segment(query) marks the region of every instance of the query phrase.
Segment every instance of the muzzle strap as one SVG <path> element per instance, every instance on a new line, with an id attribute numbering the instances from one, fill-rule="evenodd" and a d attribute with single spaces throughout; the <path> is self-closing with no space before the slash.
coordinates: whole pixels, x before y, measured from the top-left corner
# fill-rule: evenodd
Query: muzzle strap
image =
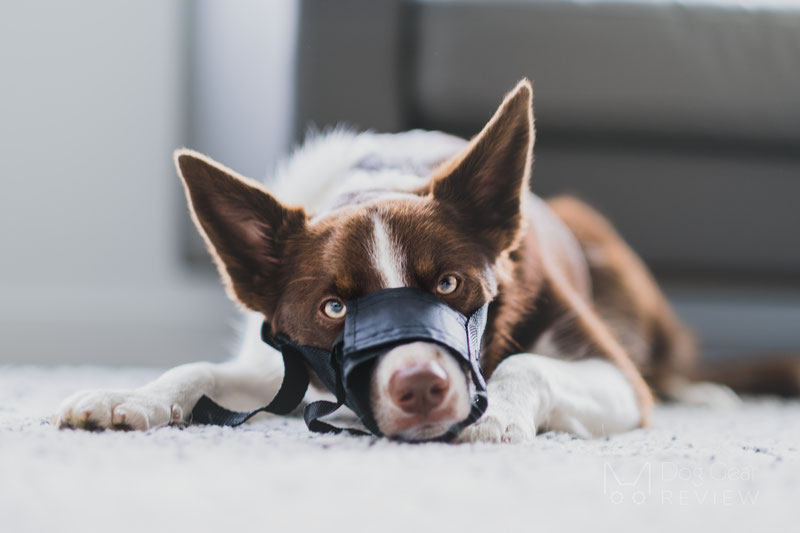
<path id="1" fill-rule="evenodd" d="M 224 408 L 204 394 L 193 409 L 189 423 L 235 427 L 241 425 L 258 413 L 265 412 L 281 415 L 291 414 L 301 403 L 309 386 L 309 375 L 304 363 L 302 354 L 293 352 L 291 345 L 271 336 L 269 323 L 265 323 L 262 329 L 262 339 L 282 353 L 285 369 L 284 377 L 280 389 L 272 401 L 267 406 L 247 412 L 237 412 Z M 344 392 L 340 390 L 337 393 L 337 402 L 321 400 L 306 405 L 303 412 L 303 418 L 308 428 L 313 432 L 338 434 L 344 432 L 360 436 L 368 436 L 369 433 L 353 428 L 340 428 L 320 420 L 338 410 L 344 403 Z"/>
<path id="2" fill-rule="evenodd" d="M 296 409 L 302 401 L 309 386 L 309 375 L 301 357 L 292 353 L 292 349 L 281 349 L 285 368 L 284 377 L 280 389 L 274 398 L 267 406 L 248 412 L 237 412 L 229 410 L 217 404 L 207 396 L 203 395 L 192 410 L 191 417 L 191 423 L 234 427 L 242 424 L 260 412 L 266 412 L 281 415 L 287 415 Z M 262 338 L 265 333 L 262 329 Z"/>
<path id="3" fill-rule="evenodd" d="M 488 302 L 467 317 L 429 293 L 414 288 L 395 288 L 377 291 L 347 303 L 348 312 L 343 331 L 330 350 L 298 344 L 283 334 L 274 335 L 268 322 L 262 328 L 262 340 L 282 353 L 285 367 L 284 378 L 278 393 L 269 405 L 249 412 L 234 412 L 220 406 L 206 396 L 201 397 L 192 412 L 192 423 L 238 426 L 258 413 L 290 414 L 302 402 L 309 384 L 309 368 L 313 371 L 325 387 L 336 396 L 336 401 L 317 401 L 304 406 L 304 419 L 310 431 L 322 433 L 350 433 L 356 435 L 371 435 L 355 428 L 340 428 L 322 420 L 344 405 L 349 407 L 373 435 L 382 435 L 372 414 L 368 392 L 370 371 L 380 356 L 396 346 L 413 342 L 433 342 L 445 348 L 464 368 L 468 367 L 472 380 L 472 407 L 466 419 L 453 424 L 445 434 L 429 440 L 447 441 L 480 418 L 487 408 L 486 384 L 480 366 L 481 341 L 487 318 Z"/>
<path id="4" fill-rule="evenodd" d="M 307 426 L 312 432 L 321 433 L 329 433 L 338 434 L 344 432 L 354 435 L 361 436 L 369 436 L 369 433 L 355 428 L 339 428 L 320 419 L 331 414 L 340 408 L 344 403 L 343 401 L 332 402 L 321 400 L 307 405 L 304 410 L 304 420 Z"/>

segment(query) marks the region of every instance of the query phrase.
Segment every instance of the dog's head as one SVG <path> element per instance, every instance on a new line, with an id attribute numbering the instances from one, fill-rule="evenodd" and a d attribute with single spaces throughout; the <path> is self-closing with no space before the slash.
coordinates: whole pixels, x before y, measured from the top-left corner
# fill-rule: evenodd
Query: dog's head
<path id="1" fill-rule="evenodd" d="M 506 98 L 488 124 L 460 155 L 442 165 L 422 190 L 378 194 L 324 213 L 308 214 L 301 208 L 284 205 L 256 182 L 243 177 L 204 156 L 188 150 L 177 150 L 175 158 L 195 223 L 205 239 L 231 297 L 250 309 L 263 313 L 275 328 L 299 343 L 328 349 L 343 329 L 347 301 L 384 288 L 409 287 L 430 291 L 466 316 L 495 297 L 508 255 L 518 241 L 523 223 L 523 199 L 528 186 L 534 138 L 531 83 L 524 79 Z M 435 344 L 414 342 L 394 348 L 379 358 L 372 370 L 370 400 L 374 418 L 382 433 L 411 440 L 435 438 L 468 415 L 471 404 L 468 375 L 456 360 Z"/>

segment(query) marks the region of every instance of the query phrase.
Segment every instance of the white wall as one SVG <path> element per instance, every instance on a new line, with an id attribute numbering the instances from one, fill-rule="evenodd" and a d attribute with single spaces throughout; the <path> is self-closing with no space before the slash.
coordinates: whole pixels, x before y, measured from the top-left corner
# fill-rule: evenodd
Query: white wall
<path id="1" fill-rule="evenodd" d="M 0 363 L 80 363 L 166 365 L 198 359 L 224 358 L 234 310 L 214 277 L 187 272 L 183 252 L 185 209 L 171 159 L 172 150 L 196 138 L 203 149 L 248 172 L 267 165 L 284 147 L 290 102 L 273 103 L 269 99 L 289 95 L 288 88 L 271 95 L 268 82 L 287 88 L 292 81 L 286 74 L 294 36 L 294 2 L 267 3 L 281 8 L 272 16 L 261 7 L 250 21 L 243 13 L 256 7 L 256 2 L 233 2 L 229 19 L 217 1 L 191 6 L 183 1 L 31 0 L 0 3 L 0 340 Z M 226 66 L 225 80 L 192 94 L 190 80 L 212 83 L 214 63 Z M 202 112 L 193 127 L 209 134 L 188 135 L 189 111 L 233 101 L 230 107 Z M 254 54 L 249 64 L 236 53 L 240 37 Z M 198 69 L 190 68 L 193 40 L 214 49 L 198 48 Z M 246 64 L 249 74 L 242 84 L 232 79 Z M 258 40 L 259 21 L 269 28 L 269 39 Z M 199 32 L 188 31 L 196 19 Z M 216 32 L 214 18 L 224 22 Z M 237 31 L 236 22 L 249 22 Z M 267 54 L 260 47 L 274 47 Z"/>
<path id="2" fill-rule="evenodd" d="M 233 1 L 201 0 L 194 3 L 197 9 L 192 42 L 196 60 L 193 65 L 192 80 L 193 99 L 190 141 L 192 147 L 220 160 L 241 173 L 256 178 L 262 178 L 285 152 L 291 139 L 294 65 L 294 43 L 298 9 L 295 0 L 239 0 Z"/>

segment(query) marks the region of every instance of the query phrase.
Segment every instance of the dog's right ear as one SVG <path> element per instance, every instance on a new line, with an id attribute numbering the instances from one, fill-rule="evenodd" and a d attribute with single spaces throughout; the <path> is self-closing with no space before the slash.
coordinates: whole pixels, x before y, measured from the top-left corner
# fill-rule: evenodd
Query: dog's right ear
<path id="1" fill-rule="evenodd" d="M 280 292 L 284 249 L 289 240 L 301 236 L 306 229 L 307 215 L 303 209 L 285 206 L 267 192 L 259 183 L 244 177 L 203 155 L 187 149 L 179 149 L 174 154 L 175 163 L 184 186 L 193 221 L 206 242 L 230 296 L 248 308 L 272 316 Z"/>
<path id="2" fill-rule="evenodd" d="M 432 194 L 440 203 L 451 207 L 455 218 L 474 240 L 481 242 L 496 256 L 515 245 L 524 222 L 523 214 L 530 176 L 535 135 L 532 102 L 532 85 L 524 78 L 505 98 L 492 118 L 461 154 L 441 166 L 434 175 L 431 186 Z"/>

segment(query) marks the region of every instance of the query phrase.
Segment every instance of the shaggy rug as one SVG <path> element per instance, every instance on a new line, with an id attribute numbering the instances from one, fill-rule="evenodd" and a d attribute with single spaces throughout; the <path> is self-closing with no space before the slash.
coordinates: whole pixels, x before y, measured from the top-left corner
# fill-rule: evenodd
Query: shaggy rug
<path id="1" fill-rule="evenodd" d="M 157 370 L 86 367 L 0 367 L 0 530 L 5 532 L 110 531 L 329 531 L 643 531 L 796 531 L 800 500 L 800 403 L 769 399 L 748 399 L 740 409 L 722 412 L 682 406 L 661 406 L 655 410 L 652 427 L 602 439 L 582 440 L 564 434 L 544 433 L 530 445 L 411 445 L 364 437 L 310 434 L 300 419 L 266 418 L 236 429 L 211 427 L 165 428 L 143 433 L 60 431 L 47 422 L 62 398 L 81 388 L 132 387 L 158 374 Z"/>

